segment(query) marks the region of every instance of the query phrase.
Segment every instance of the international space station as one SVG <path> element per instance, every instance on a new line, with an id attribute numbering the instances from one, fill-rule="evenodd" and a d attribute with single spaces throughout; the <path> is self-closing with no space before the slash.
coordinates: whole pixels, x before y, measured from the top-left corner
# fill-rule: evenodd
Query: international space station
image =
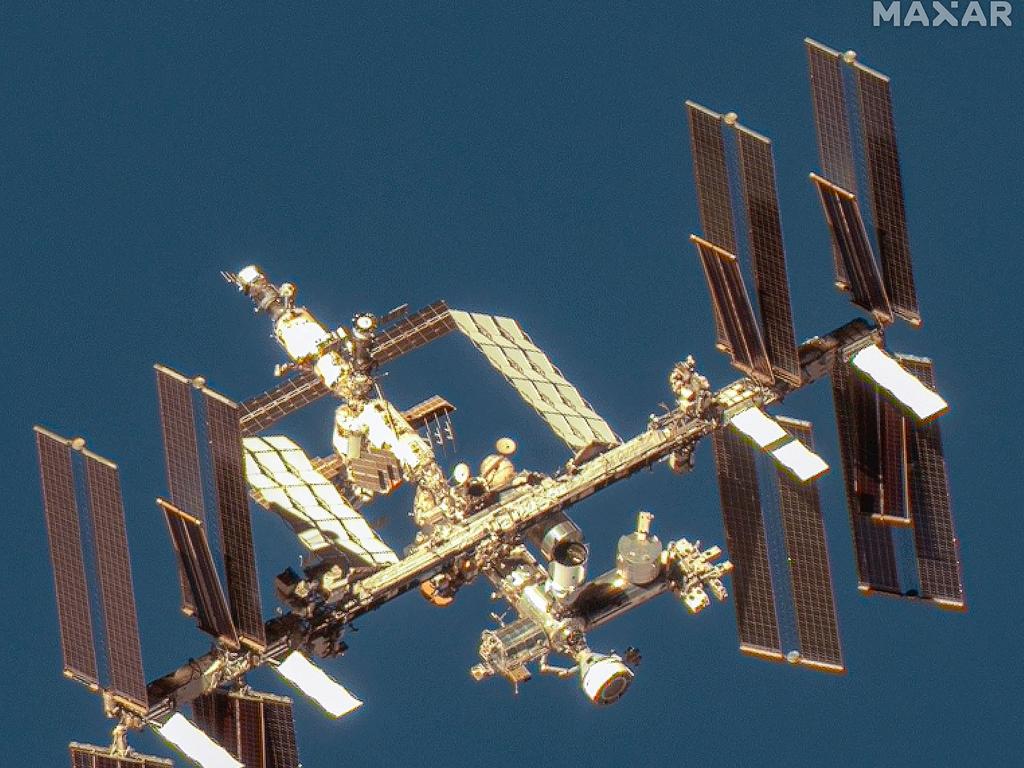
<path id="1" fill-rule="evenodd" d="M 158 502 L 177 560 L 182 609 L 209 638 L 209 651 L 148 682 L 144 676 L 118 468 L 76 439 L 35 427 L 44 507 L 54 573 L 65 675 L 97 693 L 115 726 L 108 746 L 70 744 L 72 768 L 158 768 L 171 761 L 138 753 L 127 744 L 131 731 L 148 727 L 204 768 L 294 768 L 299 764 L 290 699 L 249 688 L 245 675 L 265 665 L 335 718 L 359 708 L 361 701 L 312 661 L 342 655 L 352 622 L 411 591 L 442 607 L 482 576 L 509 608 L 482 637 L 470 674 L 477 681 L 500 676 L 517 688 L 539 673 L 575 680 L 591 702 L 607 706 L 624 696 L 641 658 L 633 647 L 620 655 L 591 647 L 588 633 L 662 594 L 673 595 L 692 614 L 732 594 L 741 653 L 819 671 L 845 672 L 819 495 L 814 481 L 830 468 L 816 452 L 810 423 L 767 413 L 791 393 L 822 379 L 831 378 L 859 590 L 961 610 L 965 603 L 938 418 L 945 410 L 929 359 L 890 353 L 885 331 L 892 322 L 921 323 L 911 262 L 889 79 L 846 54 L 806 40 L 820 167 L 810 177 L 831 235 L 836 283 L 863 315 L 798 345 L 794 336 L 771 141 L 726 115 L 687 101 L 702 234 L 691 236 L 710 291 L 717 345 L 742 376 L 716 390 L 688 357 L 667 376 L 675 404 L 629 440 L 620 438 L 513 319 L 450 309 L 442 300 L 411 314 L 405 306 L 379 317 L 364 312 L 333 331 L 298 301 L 294 284 L 276 284 L 255 265 L 224 275 L 269 321 L 287 360 L 274 372 L 284 380 L 266 393 L 237 403 L 197 378 L 155 365 L 168 491 Z M 405 409 L 385 398 L 378 373 L 390 362 L 449 334 L 463 335 L 546 422 L 572 455 L 551 474 L 515 466 L 515 442 L 503 437 L 475 469 L 467 461 L 444 467 L 434 448 L 452 438 L 453 405 L 436 393 Z M 714 448 L 728 556 L 688 534 L 663 543 L 643 510 L 607 559 L 607 570 L 591 572 L 587 537 L 567 512 L 579 501 L 654 464 L 687 475 L 698 442 L 710 437 Z M 308 551 L 299 572 L 288 567 L 273 582 L 283 609 L 267 620 L 261 603 L 250 517 L 252 503 L 281 518 Z M 339 401 L 329 431 L 333 452 L 317 457 L 272 427 L 282 418 L 326 396 Z M 413 487 L 414 539 L 396 552 L 369 523 L 362 511 L 403 485 Z"/>

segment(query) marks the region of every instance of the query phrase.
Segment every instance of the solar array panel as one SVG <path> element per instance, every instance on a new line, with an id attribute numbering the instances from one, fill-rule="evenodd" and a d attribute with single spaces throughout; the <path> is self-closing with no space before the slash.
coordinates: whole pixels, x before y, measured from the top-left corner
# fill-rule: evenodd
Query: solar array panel
<path id="1" fill-rule="evenodd" d="M 333 550 L 356 560 L 356 565 L 379 567 L 399 561 L 397 555 L 380 540 L 369 524 L 341 495 L 337 487 L 315 469 L 300 447 L 285 436 L 245 437 L 244 444 L 247 479 L 263 505 L 274 509 L 293 527 L 302 543 L 315 553 L 326 554 Z"/>
<path id="2" fill-rule="evenodd" d="M 194 610 L 199 628 L 234 649 L 239 649 L 238 637 L 203 526 L 202 522 L 159 498 L 157 502 L 163 510 L 181 571 L 185 575 L 194 599 Z"/>
<path id="3" fill-rule="evenodd" d="M 817 134 L 821 172 L 829 180 L 853 194 L 857 193 L 856 173 L 847 100 L 845 95 L 840 53 L 812 40 L 804 39 L 807 50 L 814 118 Z"/>
<path id="4" fill-rule="evenodd" d="M 795 338 L 775 177 L 775 170 L 771 144 L 769 140 L 741 126 L 737 126 L 738 149 L 754 279 L 767 352 L 774 374 L 797 387 L 800 383 L 801 375 Z"/>
<path id="5" fill-rule="evenodd" d="M 834 388 L 848 498 L 862 589 L 931 600 L 941 607 L 963 610 L 965 603 L 958 547 L 949 501 L 949 492 L 940 429 L 935 421 L 922 424 L 908 416 L 845 365 L 839 362 L 833 374 Z M 892 525 L 912 526 L 919 585 L 907 588 L 901 584 L 896 559 Z M 934 389 L 933 365 L 927 359 L 899 355 L 900 364 L 930 388 Z"/>
<path id="6" fill-rule="evenodd" d="M 736 257 L 732 254 L 699 237 L 691 235 L 699 254 L 714 306 L 722 322 L 733 365 L 756 380 L 770 385 L 774 380 L 761 332 L 753 312 Z"/>
<path id="7" fill-rule="evenodd" d="M 329 390 L 313 372 L 301 371 L 261 395 L 249 399 L 241 404 L 241 426 L 243 435 L 248 436 L 261 432 L 289 414 L 329 394 Z"/>
<path id="8" fill-rule="evenodd" d="M 901 172 L 893 115 L 889 78 L 858 63 L 855 68 L 859 97 L 859 110 L 861 118 L 861 135 L 864 146 L 874 223 L 886 286 L 896 314 L 914 325 L 919 325 L 921 320 L 913 275 Z"/>
<path id="9" fill-rule="evenodd" d="M 299 765 L 291 700 L 284 697 L 262 695 L 266 768 L 295 768 Z"/>
<path id="10" fill-rule="evenodd" d="M 437 395 L 435 395 L 403 411 L 402 415 L 413 429 L 420 429 L 431 422 L 455 411 L 455 407 L 445 399 Z"/>
<path id="11" fill-rule="evenodd" d="M 71 768 L 173 768 L 173 762 L 165 759 L 133 752 L 129 755 L 111 755 L 109 747 L 102 747 L 72 742 L 69 746 Z"/>
<path id="12" fill-rule="evenodd" d="M 192 394 L 192 384 L 186 377 L 161 365 L 156 365 L 157 387 L 168 487 L 171 502 L 178 508 L 194 518 L 205 522 L 202 479 Z M 195 608 L 188 580 L 184 572 L 179 567 L 179 579 L 182 595 L 182 611 L 191 616 Z"/>
<path id="13" fill-rule="evenodd" d="M 241 426 L 243 435 L 250 436 L 265 430 L 285 416 L 328 395 L 330 391 L 313 372 L 302 371 L 262 394 L 241 403 Z M 405 317 L 375 336 L 372 352 L 374 365 L 382 365 L 445 335 L 455 328 L 445 301 L 437 301 L 411 315 Z"/>
<path id="14" fill-rule="evenodd" d="M 109 690 L 142 711 L 149 709 L 143 667 L 122 499 L 117 466 L 83 448 L 89 505 L 92 517 L 96 563 L 103 611 L 110 680 Z"/>
<path id="15" fill-rule="evenodd" d="M 712 435 L 729 557 L 734 566 L 732 584 L 741 651 L 768 658 L 782 659 L 779 629 L 760 496 L 755 457 L 751 449 L 735 431 L 727 429 L 718 429 Z"/>
<path id="16" fill-rule="evenodd" d="M 780 508 L 791 579 L 793 605 L 799 642 L 799 663 L 829 671 L 840 672 L 844 670 L 830 566 L 818 490 L 814 484 L 799 482 L 780 468 L 777 472 Z M 788 431 L 813 450 L 813 437 L 810 422 L 781 418 L 777 420 Z"/>
<path id="17" fill-rule="evenodd" d="M 509 318 L 451 310 L 450 315 L 456 326 L 506 379 L 526 402 L 545 420 L 558 437 L 572 449 L 578 451 L 592 444 L 617 444 L 619 439 L 607 424 L 521 328 L 515 321 Z"/>
<path id="18" fill-rule="evenodd" d="M 913 275 L 901 172 L 894 122 L 889 78 L 857 62 L 854 55 L 843 55 L 808 38 L 806 44 L 822 175 L 852 196 L 869 199 L 874 229 L 873 234 L 881 266 L 881 278 L 887 298 L 883 322 L 890 322 L 893 314 L 918 327 L 921 321 Z M 864 295 L 858 292 L 850 262 L 838 241 L 834 242 L 837 282 L 844 290 L 852 290 L 855 303 L 871 311 L 879 311 L 881 304 L 863 304 Z M 858 158 L 862 160 L 868 194 L 858 195 Z M 861 148 L 860 155 L 855 150 L 855 144 Z"/>
<path id="19" fill-rule="evenodd" d="M 375 365 L 381 365 L 444 336 L 455 329 L 455 325 L 449 313 L 448 306 L 443 300 L 439 300 L 416 312 L 400 320 L 390 327 L 381 332 L 375 337 L 372 354 Z"/>
<path id="20" fill-rule="evenodd" d="M 822 178 L 812 173 L 812 179 L 817 189 L 836 250 L 840 255 L 852 301 L 875 316 L 881 323 L 892 322 L 892 310 L 861 214 L 858 202 L 854 195 Z"/>
<path id="21" fill-rule="evenodd" d="M 698 203 L 702 229 L 705 237 L 719 247 L 734 254 L 739 248 L 736 239 L 724 137 L 722 132 L 721 115 L 691 101 L 686 101 L 691 133 L 691 144 Z"/>
<path id="22" fill-rule="evenodd" d="M 732 212 L 732 202 L 729 188 L 725 146 L 719 114 L 691 101 L 686 101 L 690 126 L 693 166 L 702 230 L 707 239 L 732 253 L 738 252 Z M 716 333 L 716 342 L 719 349 L 726 352 L 730 350 L 723 319 L 717 306 L 712 304 Z"/>
<path id="23" fill-rule="evenodd" d="M 950 505 L 949 489 L 940 429 L 937 422 L 933 421 L 923 425 L 914 423 L 908 419 L 910 515 L 913 522 L 916 554 L 921 597 L 934 600 L 940 606 L 957 609 L 966 608 L 959 551 Z M 900 356 L 900 363 L 931 389 L 935 389 L 934 371 L 932 363 L 925 359 Z"/>
<path id="24" fill-rule="evenodd" d="M 54 577 L 65 674 L 89 685 L 98 685 L 99 677 L 93 635 L 93 629 L 78 507 L 75 494 L 75 486 L 70 446 L 68 441 L 40 427 L 35 429 L 47 531 Z"/>
<path id="25" fill-rule="evenodd" d="M 228 595 L 233 619 L 240 639 L 261 650 L 266 647 L 266 641 L 255 561 L 239 419 L 239 406 L 210 389 L 203 388 L 205 411 L 219 518 Z"/>
<path id="26" fill-rule="evenodd" d="M 832 374 L 834 405 L 837 419 L 844 478 L 860 586 L 862 590 L 902 595 L 891 529 L 876 520 L 884 511 L 881 470 L 881 446 L 879 440 L 879 402 L 877 394 L 871 386 L 857 377 L 845 362 L 837 361 Z"/>
<path id="27" fill-rule="evenodd" d="M 193 701 L 194 715 L 198 726 L 248 768 L 297 768 L 299 764 L 295 740 L 291 699 L 255 692 L 232 692 L 216 689 Z"/>

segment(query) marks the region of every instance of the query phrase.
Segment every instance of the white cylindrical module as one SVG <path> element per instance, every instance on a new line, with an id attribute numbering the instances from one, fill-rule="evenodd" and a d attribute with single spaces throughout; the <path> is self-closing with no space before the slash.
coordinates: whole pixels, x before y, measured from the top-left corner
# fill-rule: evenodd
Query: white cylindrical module
<path id="1" fill-rule="evenodd" d="M 620 537 L 617 549 L 616 566 L 621 577 L 633 584 L 640 585 L 648 584 L 659 575 L 661 567 L 660 559 L 662 548 L 660 541 L 657 536 L 643 534 L 638 532 Z"/>

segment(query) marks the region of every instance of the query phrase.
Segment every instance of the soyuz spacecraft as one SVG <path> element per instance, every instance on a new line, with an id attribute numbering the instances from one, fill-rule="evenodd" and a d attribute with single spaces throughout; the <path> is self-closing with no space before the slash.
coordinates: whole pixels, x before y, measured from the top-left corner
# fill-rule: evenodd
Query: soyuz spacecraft
<path id="1" fill-rule="evenodd" d="M 966 607 L 937 417 L 948 408 L 936 391 L 931 361 L 888 352 L 884 329 L 897 320 L 921 324 L 912 271 L 888 79 L 845 54 L 806 40 L 821 166 L 812 178 L 831 236 L 837 285 L 865 315 L 799 345 L 795 342 L 770 141 L 726 115 L 687 101 L 702 234 L 691 236 L 709 287 L 718 349 L 729 356 L 742 378 L 714 390 L 690 357 L 674 366 L 668 380 L 675 404 L 630 440 L 619 437 L 513 319 L 455 310 L 439 301 L 416 313 L 356 314 L 350 326 L 331 329 L 298 302 L 295 285 L 276 284 L 255 265 L 225 275 L 269 322 L 287 361 L 276 370 L 283 383 L 240 404 L 209 388 L 205 380 L 155 365 L 167 474 L 167 497 L 157 499 L 177 560 L 182 609 L 212 641 L 210 651 L 147 683 L 143 672 L 118 467 L 75 440 L 36 426 L 45 515 L 54 571 L 65 675 L 100 694 L 106 714 L 116 722 L 110 746 L 70 745 L 72 768 L 156 768 L 170 761 L 136 753 L 126 743 L 129 731 L 147 727 L 205 768 L 295 768 L 298 763 L 290 699 L 250 689 L 245 675 L 265 664 L 335 718 L 362 704 L 311 660 L 343 654 L 351 622 L 412 590 L 441 607 L 482 577 L 509 609 L 482 633 L 472 678 L 502 677 L 517 688 L 537 672 L 574 680 L 595 705 L 611 705 L 630 689 L 640 657 L 632 647 L 620 655 L 591 647 L 589 632 L 661 594 L 671 594 L 692 614 L 731 594 L 742 653 L 826 672 L 845 671 L 816 479 L 830 467 L 815 451 L 810 423 L 767 413 L 795 390 L 831 377 L 859 589 L 956 609 Z M 572 455 L 552 474 L 516 467 L 514 441 L 503 437 L 475 471 L 467 462 L 443 467 L 434 446 L 453 440 L 451 404 L 437 394 L 402 410 L 383 394 L 377 372 L 393 360 L 453 332 L 465 337 L 545 421 Z M 644 510 L 620 540 L 606 571 L 593 573 L 585 532 L 567 513 L 577 502 L 656 463 L 686 475 L 700 439 L 713 440 L 728 552 L 681 536 L 663 543 Z M 249 516 L 253 502 L 285 521 L 308 552 L 301 570 L 286 569 L 273 582 L 284 610 L 264 619 Z M 332 454 L 318 458 L 272 427 L 278 420 L 325 396 L 339 401 L 329 428 Z M 399 554 L 385 542 L 360 511 L 403 484 L 414 488 L 411 514 L 417 533 Z"/>

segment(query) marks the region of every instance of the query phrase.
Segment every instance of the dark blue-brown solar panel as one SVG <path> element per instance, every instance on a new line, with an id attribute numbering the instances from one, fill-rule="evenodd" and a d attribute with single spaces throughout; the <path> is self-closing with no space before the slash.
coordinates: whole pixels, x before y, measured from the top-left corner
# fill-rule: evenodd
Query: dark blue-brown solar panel
<path id="1" fill-rule="evenodd" d="M 205 522 L 202 479 L 192 394 L 193 387 L 189 380 L 170 369 L 156 365 L 157 387 L 169 496 L 172 504 L 192 517 Z M 182 610 L 190 616 L 194 610 L 193 599 L 186 576 L 179 568 L 179 578 L 182 595 Z"/>
<path id="2" fill-rule="evenodd" d="M 889 78 L 857 63 L 855 67 L 862 135 L 873 218 L 886 288 L 895 314 L 914 325 L 919 325 L 921 320 L 912 266 L 899 155 L 897 146 Z"/>
<path id="3" fill-rule="evenodd" d="M 693 235 L 692 239 L 698 251 L 708 284 L 713 304 L 722 321 L 724 333 L 734 366 L 760 382 L 770 384 L 774 379 L 759 325 L 755 317 L 742 277 L 736 257 Z"/>
<path id="4" fill-rule="evenodd" d="M 65 671 L 84 683 L 96 685 L 99 681 L 82 539 L 70 447 L 66 440 L 37 427 L 36 437 L 47 531 L 54 576 L 64 665 Z"/>
<path id="5" fill-rule="evenodd" d="M 831 570 L 817 484 L 799 482 L 787 471 L 777 467 L 776 477 L 793 600 L 793 604 L 799 643 L 800 663 L 835 672 L 842 672 L 844 668 L 834 597 Z M 814 444 L 810 422 L 781 418 L 777 420 L 791 434 L 813 451 Z"/>
<path id="6" fill-rule="evenodd" d="M 83 449 L 90 511 L 92 518 L 97 571 L 104 616 L 105 636 L 110 678 L 109 690 L 130 702 L 143 711 L 149 709 L 143 667 L 122 499 L 117 468 L 111 462 Z"/>
<path id="7" fill-rule="evenodd" d="M 881 322 L 892 322 L 892 311 L 857 201 L 853 195 L 822 178 L 813 176 L 835 247 L 841 259 L 852 301 L 875 316 Z"/>
<path id="8" fill-rule="evenodd" d="M 755 456 L 750 446 L 732 429 L 719 429 L 712 434 L 723 517 L 729 556 L 734 568 L 732 579 L 733 595 L 741 650 L 756 655 L 781 659 L 781 645 L 767 545 L 764 528 Z"/>
<path id="9" fill-rule="evenodd" d="M 936 421 L 921 425 L 908 419 L 910 515 L 914 528 L 914 537 L 921 597 L 934 600 L 944 607 L 961 609 L 966 606 L 963 587 L 962 571 L 950 503 L 949 488 L 940 428 Z M 930 388 L 935 389 L 933 365 L 929 360 L 900 356 L 900 363 Z"/>
<path id="10" fill-rule="evenodd" d="M 789 383 L 799 385 L 801 378 L 794 329 L 775 178 L 775 171 L 771 141 L 742 127 L 737 127 L 737 135 L 740 167 L 748 231 L 748 238 L 755 287 L 766 349 L 774 374 Z"/>
<path id="11" fill-rule="evenodd" d="M 202 523 L 168 503 L 158 500 L 164 514 L 181 570 L 185 575 L 193 597 L 195 614 L 199 628 L 233 648 L 238 648 L 237 634 Z"/>
<path id="12" fill-rule="evenodd" d="M 832 374 L 834 405 L 837 419 L 844 479 L 859 580 L 862 589 L 902 595 L 891 528 L 873 519 L 883 514 L 881 465 L 882 459 L 878 431 L 878 395 L 872 387 L 858 377 L 844 361 L 838 360 Z"/>
<path id="13" fill-rule="evenodd" d="M 203 388 L 206 416 L 206 430 L 209 442 L 220 529 L 228 596 L 234 623 L 240 638 L 261 649 L 266 645 L 252 535 L 248 492 L 244 471 L 242 440 L 239 419 L 239 409 L 236 404 L 211 390 Z"/>

